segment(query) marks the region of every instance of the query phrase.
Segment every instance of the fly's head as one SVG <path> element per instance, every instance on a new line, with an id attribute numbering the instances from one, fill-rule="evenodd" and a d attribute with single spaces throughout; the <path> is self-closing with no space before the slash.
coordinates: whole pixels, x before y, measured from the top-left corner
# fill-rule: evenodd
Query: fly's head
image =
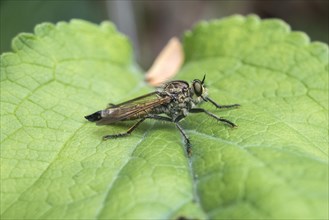
<path id="1" fill-rule="evenodd" d="M 207 90 L 204 85 L 205 78 L 205 74 L 202 80 L 197 79 L 193 80 L 193 81 L 190 87 L 193 100 L 197 103 L 201 102 L 202 100 L 207 101 L 206 98 L 207 94 Z"/>

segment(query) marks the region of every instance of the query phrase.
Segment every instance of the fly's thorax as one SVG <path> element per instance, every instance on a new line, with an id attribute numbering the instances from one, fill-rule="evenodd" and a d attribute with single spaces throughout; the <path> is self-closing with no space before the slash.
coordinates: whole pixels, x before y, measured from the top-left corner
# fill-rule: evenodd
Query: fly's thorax
<path id="1" fill-rule="evenodd" d="M 182 103 L 190 102 L 191 96 L 189 85 L 188 82 L 176 80 L 178 81 L 173 81 L 166 84 L 163 88 L 163 89 L 162 93 L 168 96 L 170 96 L 172 101 L 171 101 L 173 105 L 178 105 Z"/>
<path id="2" fill-rule="evenodd" d="M 173 81 L 166 84 L 163 89 L 164 91 L 169 93 L 170 94 L 184 93 L 185 95 L 189 95 L 189 84 L 187 82 L 178 80 L 177 81 Z"/>
<path id="3" fill-rule="evenodd" d="M 166 106 L 165 113 L 169 116 L 175 120 L 177 117 L 182 116 L 186 117 L 189 111 L 192 107 L 193 106 L 193 102 L 191 98 L 187 92 L 185 91 L 181 91 L 173 95 L 173 98 L 171 102 Z"/>
<path id="4" fill-rule="evenodd" d="M 161 92 L 164 96 L 170 96 L 171 100 L 168 104 L 158 107 L 152 111 L 155 113 L 164 113 L 171 117 L 174 120 L 179 117 L 186 117 L 189 112 L 189 111 L 194 105 L 192 97 L 192 94 L 188 83 L 184 81 L 182 81 L 176 80 L 178 81 L 173 81 L 166 84 Z"/>

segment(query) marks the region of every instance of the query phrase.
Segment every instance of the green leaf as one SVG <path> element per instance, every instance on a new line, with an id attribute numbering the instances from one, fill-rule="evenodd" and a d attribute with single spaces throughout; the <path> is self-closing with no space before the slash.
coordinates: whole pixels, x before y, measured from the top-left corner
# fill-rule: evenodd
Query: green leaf
<path id="1" fill-rule="evenodd" d="M 108 102 L 118 103 L 152 90 L 143 83 L 141 72 L 132 60 L 132 50 L 129 41 L 117 32 L 112 24 L 106 22 L 98 26 L 77 19 L 69 23 L 43 24 L 36 27 L 35 34 L 21 34 L 13 40 L 13 52 L 1 55 L 1 218 L 24 218 L 43 219 L 47 218 L 92 219 L 104 218 L 165 219 L 187 218 L 210 219 L 245 218 L 328 219 L 328 46 L 321 43 L 310 43 L 305 33 L 291 32 L 288 25 L 279 20 L 261 20 L 255 16 L 233 16 L 224 19 L 201 23 L 183 37 L 186 60 L 178 78 L 190 81 L 205 74 L 209 96 L 221 104 L 242 104 L 238 110 L 218 110 L 209 103 L 203 103 L 202 107 L 239 125 L 238 129 L 232 129 L 204 115 L 191 115 L 181 123 L 193 143 L 193 154 L 191 158 L 186 157 L 182 138 L 173 125 L 149 121 L 142 124 L 130 137 L 105 141 L 100 140 L 103 135 L 122 132 L 133 123 L 126 122 L 111 126 L 98 127 L 86 121 L 83 116 L 105 107 Z"/>

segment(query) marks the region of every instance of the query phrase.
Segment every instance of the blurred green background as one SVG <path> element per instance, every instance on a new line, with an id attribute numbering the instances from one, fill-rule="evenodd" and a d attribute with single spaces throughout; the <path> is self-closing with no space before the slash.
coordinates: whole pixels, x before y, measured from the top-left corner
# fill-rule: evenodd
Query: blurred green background
<path id="1" fill-rule="evenodd" d="M 85 0 L 55 0 L 51 1 L 33 0 L 2 0 L 0 4 L 1 8 L 1 53 L 10 51 L 12 38 L 21 32 L 32 32 L 35 25 L 44 21 L 55 23 L 59 21 L 68 21 L 73 18 L 78 18 L 87 20 L 95 23 L 99 23 L 104 20 L 111 20 L 116 24 L 119 30 L 129 36 L 134 45 L 136 58 L 142 68 L 147 69 L 161 49 L 172 36 L 180 36 L 184 31 L 190 29 L 197 21 L 208 19 L 219 18 L 234 14 L 248 14 L 253 13 L 258 15 L 262 18 L 281 18 L 291 25 L 292 29 L 305 32 L 309 35 L 312 41 L 321 41 L 327 43 L 329 42 L 329 34 L 328 30 L 329 22 L 329 17 L 328 12 L 329 4 L 329 0 L 295 0 L 279 1 L 275 0 L 259 1 L 244 0 L 226 1 L 136 1 L 129 0 L 111 1 Z"/>

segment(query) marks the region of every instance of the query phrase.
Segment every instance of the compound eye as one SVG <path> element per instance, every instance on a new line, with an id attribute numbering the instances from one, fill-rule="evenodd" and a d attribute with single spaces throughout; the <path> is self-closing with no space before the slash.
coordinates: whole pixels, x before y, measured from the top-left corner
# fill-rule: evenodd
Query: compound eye
<path id="1" fill-rule="evenodd" d="M 201 96 L 203 92 L 203 87 L 200 81 L 194 81 L 193 83 L 193 87 L 194 91 L 197 96 Z"/>

